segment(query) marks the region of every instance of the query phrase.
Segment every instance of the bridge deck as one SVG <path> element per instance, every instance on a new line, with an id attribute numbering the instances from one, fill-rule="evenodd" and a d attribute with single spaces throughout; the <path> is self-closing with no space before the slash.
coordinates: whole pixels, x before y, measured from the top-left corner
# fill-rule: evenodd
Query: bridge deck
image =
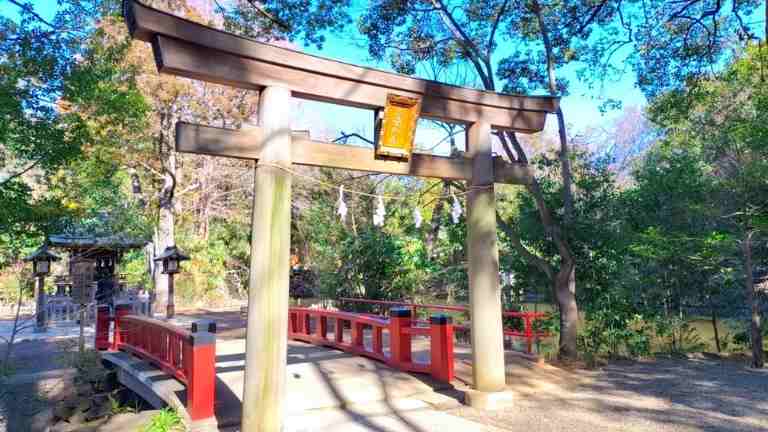
<path id="1" fill-rule="evenodd" d="M 392 369 L 377 361 L 331 349 L 293 341 L 288 341 L 288 350 L 286 415 L 290 416 L 311 410 L 343 407 L 384 401 L 388 403 L 402 400 L 437 399 L 443 403 L 458 403 L 450 398 L 435 394 L 435 390 L 446 389 L 448 385 L 434 381 L 427 375 L 413 375 Z M 117 366 L 120 381 L 141 395 L 146 400 L 157 407 L 170 405 L 185 417 L 186 389 L 181 383 L 144 361 L 123 352 L 116 353 L 104 353 L 104 359 Z M 245 339 L 218 340 L 217 345 L 216 369 L 217 373 L 215 411 L 218 428 L 239 424 L 241 418 L 245 355 Z M 415 357 L 423 355 L 418 349 L 418 343 L 414 343 Z M 215 423 L 209 426 L 215 431 Z"/>
<path id="2" fill-rule="evenodd" d="M 288 340 L 286 431 L 366 431 L 460 430 L 468 432 L 486 430 L 475 423 L 428 408 L 449 408 L 459 405 L 460 391 L 452 390 L 447 384 L 434 381 L 429 375 L 414 375 L 395 370 L 377 361 L 336 350 Z M 236 430 L 241 418 L 245 352 L 245 321 L 237 311 L 202 311 L 179 314 L 173 322 L 186 328 L 195 320 L 204 319 L 215 320 L 218 327 L 216 357 L 217 365 L 215 421 L 208 425 L 195 425 L 208 430 Z M 144 396 L 147 401 L 158 406 L 171 405 L 184 417 L 186 413 L 186 388 L 177 381 L 151 365 L 128 354 L 104 352 L 104 358 L 116 365 L 122 382 Z M 507 382 L 524 383 L 535 365 L 524 355 L 507 351 Z M 456 380 L 452 383 L 460 390 L 471 383 L 470 347 L 464 345 L 455 345 Z M 420 337 L 413 337 L 413 355 L 416 360 L 428 361 L 428 341 Z M 370 344 L 370 335 L 366 335 L 365 343 Z"/>

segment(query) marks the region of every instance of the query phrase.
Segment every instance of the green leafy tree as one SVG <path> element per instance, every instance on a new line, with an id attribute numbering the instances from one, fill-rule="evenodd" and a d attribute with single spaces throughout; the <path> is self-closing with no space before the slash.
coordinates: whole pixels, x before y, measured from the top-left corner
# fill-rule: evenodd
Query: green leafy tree
<path id="1" fill-rule="evenodd" d="M 17 12 L 14 19 L 0 14 L 0 50 L 3 54 L 0 58 L 0 245 L 0 268 L 16 259 L 21 251 L 39 243 L 45 235 L 61 228 L 61 217 L 78 213 L 63 195 L 48 193 L 58 187 L 57 181 L 60 170 L 83 155 L 98 139 L 81 119 L 69 112 L 61 97 L 71 91 L 68 85 L 87 49 L 85 43 L 94 29 L 95 20 L 111 7 L 111 2 L 71 0 L 61 1 L 53 18 L 46 19 L 38 13 L 31 2 L 10 0 L 7 6 Z"/>
<path id="2" fill-rule="evenodd" d="M 482 89 L 498 90 L 497 78 L 506 82 L 505 91 L 542 90 L 554 95 L 564 94 L 568 83 L 556 77 L 556 70 L 576 58 L 571 44 L 589 37 L 589 30 L 605 5 L 589 1 L 577 2 L 540 2 L 536 0 L 517 3 L 506 0 L 455 2 L 436 0 L 417 2 L 383 0 L 369 3 L 357 21 L 358 31 L 366 37 L 369 52 L 375 60 L 388 62 L 398 72 L 414 74 L 421 68 L 458 68 L 472 71 L 476 81 Z M 538 205 L 540 222 L 550 234 L 549 240 L 555 244 L 557 268 L 547 276 L 561 311 L 561 325 L 560 354 L 564 357 L 575 357 L 578 314 L 576 299 L 576 259 L 568 240 L 568 222 L 572 219 L 574 206 L 570 152 L 563 113 L 558 111 L 560 174 L 562 178 L 562 204 L 565 216 L 560 225 L 547 203 L 538 180 L 525 186 Z M 287 7 L 284 1 L 266 1 L 254 6 L 241 3 L 228 15 L 230 28 L 252 33 L 247 29 L 268 22 L 272 29 L 290 39 L 301 39 L 308 43 L 322 45 L 322 31 L 342 29 L 351 18 L 351 2 L 314 2 L 299 0 Z M 514 133 L 499 131 L 497 135 L 501 141 L 509 158 L 517 162 L 528 163 L 528 155 Z M 519 254 L 529 261 L 529 266 L 537 267 L 536 251 L 527 250 L 522 242 L 516 242 Z M 503 41 L 511 41 L 514 52 L 499 61 L 493 59 Z M 508 235 L 518 235 L 516 231 L 509 231 Z"/>
<path id="3" fill-rule="evenodd" d="M 748 48 L 743 56 L 714 78 L 693 83 L 683 90 L 670 92 L 658 100 L 651 111 L 654 121 L 666 127 L 671 140 L 687 145 L 692 144 L 700 148 L 704 159 L 710 167 L 710 174 L 717 188 L 715 197 L 720 218 L 731 236 L 739 241 L 743 268 L 744 290 L 749 310 L 754 367 L 762 367 L 764 363 L 762 346 L 760 296 L 756 291 L 754 280 L 755 272 L 753 245 L 756 239 L 763 236 L 768 225 L 768 188 L 764 180 L 768 177 L 768 82 L 762 70 L 768 62 L 765 50 L 753 45 Z"/>
<path id="4" fill-rule="evenodd" d="M 761 0 L 751 0 L 724 2 L 717 0 L 692 0 L 677 2 L 658 0 L 649 2 L 618 2 L 624 13 L 625 31 L 622 36 L 634 46 L 629 55 L 629 60 L 636 73 L 638 86 L 652 99 L 667 91 L 684 89 L 689 83 L 710 77 L 724 65 L 732 62 L 738 50 L 734 50 L 735 42 L 754 42 L 759 40 L 760 32 L 764 38 L 768 32 L 768 23 L 755 14 L 766 4 Z"/>

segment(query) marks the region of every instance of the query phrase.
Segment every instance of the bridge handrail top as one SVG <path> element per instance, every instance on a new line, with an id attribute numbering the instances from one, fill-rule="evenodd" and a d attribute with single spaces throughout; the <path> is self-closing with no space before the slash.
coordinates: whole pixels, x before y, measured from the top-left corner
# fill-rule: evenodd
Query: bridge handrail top
<path id="1" fill-rule="evenodd" d="M 360 322 L 361 323 L 385 327 L 389 325 L 389 319 L 369 315 L 356 313 L 330 310 L 324 309 L 319 309 L 296 307 L 290 307 L 292 311 L 309 313 L 310 314 L 323 315 L 329 317 L 352 321 Z"/>
<path id="2" fill-rule="evenodd" d="M 192 338 L 192 332 L 179 326 L 156 319 L 132 314 L 128 314 L 120 317 L 120 320 L 124 322 L 139 322 L 161 328 L 165 330 L 176 334 L 184 338 Z"/>
<path id="3" fill-rule="evenodd" d="M 443 310 L 464 312 L 462 311 L 468 311 L 468 307 L 461 305 L 445 305 L 425 304 L 421 304 L 397 301 L 381 300 L 373 300 L 357 298 L 342 297 L 337 300 L 342 301 L 349 301 L 361 303 L 379 304 L 384 305 L 398 306 L 422 308 Z"/>
<path id="4" fill-rule="evenodd" d="M 419 308 L 441 310 L 461 312 L 468 312 L 469 310 L 468 306 L 464 305 L 449 305 L 427 304 L 423 304 L 385 300 L 372 300 L 360 298 L 340 297 L 338 301 L 346 301 L 362 303 L 376 304 L 396 306 L 414 307 Z M 520 318 L 525 317 L 531 317 L 535 319 L 541 318 L 547 315 L 545 312 L 521 311 L 503 311 L 503 316 Z"/>

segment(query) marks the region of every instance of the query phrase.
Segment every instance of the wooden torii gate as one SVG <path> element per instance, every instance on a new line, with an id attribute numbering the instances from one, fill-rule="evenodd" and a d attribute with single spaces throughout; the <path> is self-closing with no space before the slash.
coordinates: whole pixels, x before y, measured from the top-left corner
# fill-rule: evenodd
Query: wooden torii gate
<path id="1" fill-rule="evenodd" d="M 134 0 L 126 0 L 124 14 L 132 37 L 151 43 L 159 72 L 167 73 L 240 88 L 260 90 L 258 129 L 237 131 L 181 123 L 177 125 L 176 147 L 177 151 L 257 160 L 252 227 L 252 245 L 242 427 L 244 431 L 276 431 L 281 429 L 285 384 L 289 283 L 291 176 L 285 169 L 294 164 L 468 181 L 471 189 L 467 201 L 468 255 L 474 392 L 467 397 L 471 405 L 484 406 L 505 388 L 505 377 L 494 183 L 524 184 L 532 179 L 529 166 L 506 162 L 492 155 L 491 129 L 505 129 L 528 134 L 543 130 L 547 113 L 557 111 L 559 98 L 506 95 L 463 88 L 338 62 L 281 48 L 210 28 L 146 6 Z M 409 163 L 375 160 L 373 150 L 319 142 L 291 133 L 291 97 L 323 101 L 376 110 L 384 108 L 389 92 L 421 99 L 421 116 L 468 125 L 467 156 L 454 158 L 414 154 Z"/>

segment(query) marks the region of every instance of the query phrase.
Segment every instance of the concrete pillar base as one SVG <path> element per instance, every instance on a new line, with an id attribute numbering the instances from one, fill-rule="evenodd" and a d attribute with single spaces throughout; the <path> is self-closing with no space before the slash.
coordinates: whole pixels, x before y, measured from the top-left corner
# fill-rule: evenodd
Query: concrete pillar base
<path id="1" fill-rule="evenodd" d="M 472 389 L 468 389 L 464 391 L 464 401 L 465 405 L 478 409 L 491 411 L 506 408 L 512 406 L 514 402 L 514 392 L 507 390 L 496 392 L 485 392 Z"/>
<path id="2" fill-rule="evenodd" d="M 217 422 L 215 417 L 203 420 L 192 421 L 191 420 L 186 429 L 190 432 L 217 432 L 220 430 Z"/>

